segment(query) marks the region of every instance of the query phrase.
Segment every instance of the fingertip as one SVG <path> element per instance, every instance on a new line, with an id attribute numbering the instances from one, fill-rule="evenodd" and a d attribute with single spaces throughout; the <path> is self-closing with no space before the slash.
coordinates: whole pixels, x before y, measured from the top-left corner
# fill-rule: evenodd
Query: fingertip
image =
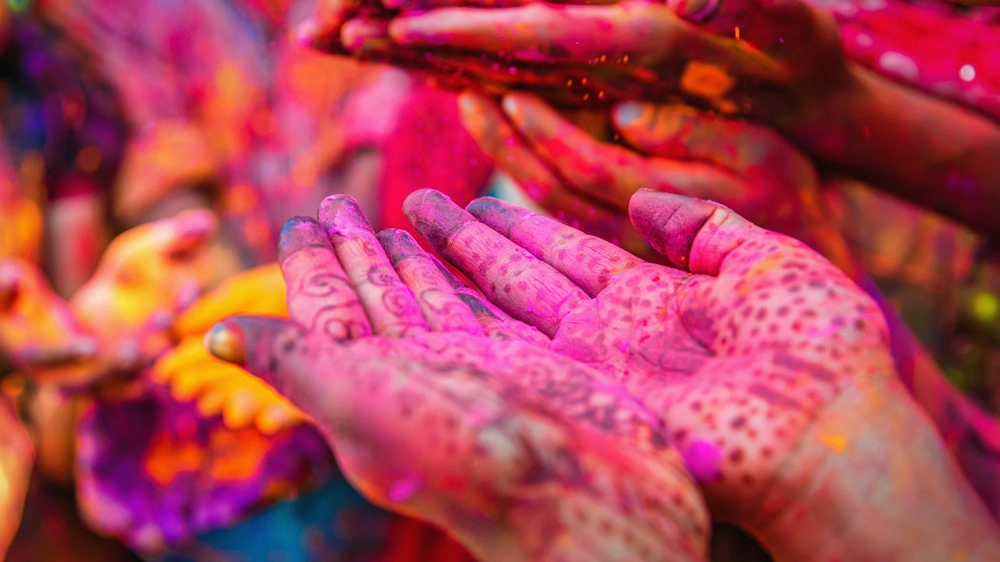
<path id="1" fill-rule="evenodd" d="M 404 230 L 400 229 L 385 229 L 376 235 L 377 239 L 382 246 L 394 267 L 402 260 L 410 256 L 424 254 L 423 250 L 412 236 Z"/>
<path id="2" fill-rule="evenodd" d="M 534 214 L 529 210 L 493 197 L 480 197 L 469 203 L 466 209 L 472 215 L 495 230 L 509 236 L 511 229 L 519 222 Z"/>
<path id="3" fill-rule="evenodd" d="M 477 90 L 467 89 L 459 94 L 457 100 L 460 115 L 463 125 L 473 133 L 488 133 L 487 125 L 494 123 L 497 111 L 492 98 Z M 489 128 L 494 129 L 495 124 Z"/>
<path id="4" fill-rule="evenodd" d="M 214 213 L 207 209 L 193 209 L 179 213 L 174 217 L 177 233 L 182 236 L 188 237 L 205 236 L 213 232 L 218 225 L 218 221 Z"/>
<path id="5" fill-rule="evenodd" d="M 711 204 L 706 212 L 703 204 L 708 203 L 692 197 L 646 189 L 640 189 L 633 194 L 629 202 L 629 216 L 632 223 L 643 239 L 657 251 L 666 256 L 677 265 L 683 265 L 679 260 L 681 256 L 686 256 L 694 235 L 711 214 Z M 704 215 L 701 221 L 697 220 L 700 215 Z"/>
<path id="6" fill-rule="evenodd" d="M 328 236 L 355 229 L 374 232 L 372 227 L 359 203 L 353 198 L 347 195 L 339 194 L 330 196 L 324 199 L 319 208 L 319 221 L 326 230 Z"/>
<path id="7" fill-rule="evenodd" d="M 435 248 L 442 248 L 446 246 L 448 238 L 465 223 L 474 220 L 470 215 L 455 204 L 449 197 L 438 191 L 431 189 L 422 189 L 414 192 L 405 199 L 403 207 L 404 212 L 411 223 Z"/>
<path id="8" fill-rule="evenodd" d="M 283 262 L 293 254 L 304 249 L 313 247 L 333 250 L 324 227 L 317 221 L 309 217 L 297 216 L 286 221 L 283 225 L 279 234 L 278 250 L 279 262 Z"/>
<path id="9" fill-rule="evenodd" d="M 218 323 L 209 330 L 204 337 L 204 346 L 212 355 L 221 360 L 241 366 L 245 366 L 247 362 L 247 349 L 243 331 L 239 322 L 236 318 L 224 320 Z"/>
<path id="10" fill-rule="evenodd" d="M 501 106 L 504 112 L 511 121 L 521 129 L 527 124 L 534 123 L 547 117 L 553 112 L 545 102 L 535 95 L 518 92 L 514 92 L 504 96 L 501 102 Z"/>

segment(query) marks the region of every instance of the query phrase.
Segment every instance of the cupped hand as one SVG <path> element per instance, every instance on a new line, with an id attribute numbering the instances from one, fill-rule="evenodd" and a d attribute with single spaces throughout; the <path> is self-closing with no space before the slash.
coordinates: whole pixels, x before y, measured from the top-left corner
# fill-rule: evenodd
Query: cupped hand
<path id="1" fill-rule="evenodd" d="M 180 311 L 187 307 L 206 289 L 215 285 L 218 281 L 208 243 L 216 225 L 215 217 L 209 211 L 188 211 L 171 218 L 152 222 L 127 231 L 111 242 L 92 278 L 71 298 L 71 310 L 85 329 L 97 336 L 101 350 L 100 366 L 94 371 L 96 377 L 133 372 L 173 345 L 171 327 Z"/>
<path id="2" fill-rule="evenodd" d="M 499 106 L 482 94 L 466 91 L 460 98 L 463 123 L 487 154 L 523 188 L 528 196 L 558 219 L 582 230 L 612 242 L 649 261 L 663 260 L 637 234 L 626 214 L 631 196 L 642 187 L 722 202 L 760 226 L 797 237 L 821 252 L 845 270 L 853 267 L 843 239 L 824 209 L 817 174 L 811 162 L 773 130 L 746 121 L 722 117 L 684 105 L 619 104 L 610 115 L 614 136 L 624 144 L 599 141 L 533 95 L 507 94 Z"/>
<path id="3" fill-rule="evenodd" d="M 708 525 L 698 494 L 657 422 L 637 401 L 597 372 L 545 350 L 548 338 L 501 312 L 460 282 L 402 230 L 374 233 L 354 200 L 336 195 L 323 202 L 318 222 L 304 218 L 293 219 L 283 227 L 279 251 L 289 296 L 289 311 L 298 324 L 244 316 L 224 322 L 205 339 L 214 354 L 242 365 L 271 384 L 315 420 L 331 444 L 346 475 L 369 499 L 396 511 L 430 520 L 452 532 L 485 560 L 535 559 L 546 560 L 704 559 Z M 415 424 L 424 430 L 423 439 L 412 439 Z"/>
<path id="4" fill-rule="evenodd" d="M 207 417 L 221 415 L 226 427 L 237 430 L 252 426 L 265 435 L 272 435 L 308 421 L 308 417 L 246 371 L 211 356 L 201 343 L 204 336 L 215 323 L 227 317 L 239 314 L 250 314 L 287 317 L 285 287 L 278 264 L 272 264 L 237 274 L 200 298 L 177 317 L 172 330 L 178 344 L 159 357 L 149 372 L 152 382 L 169 386 L 172 397 L 181 402 L 194 401 L 201 415 Z"/>
<path id="5" fill-rule="evenodd" d="M 925 418 L 912 403 L 894 373 L 885 322 L 874 302 L 831 264 L 794 239 L 756 227 L 721 205 L 672 194 L 639 191 L 631 200 L 630 215 L 640 235 L 678 268 L 648 264 L 611 244 L 525 210 L 490 198 L 476 200 L 464 212 L 436 193 L 426 190 L 413 194 L 404 205 L 416 227 L 447 260 L 472 279 L 495 305 L 553 338 L 550 349 L 599 370 L 628 389 L 664 421 L 689 468 L 701 484 L 713 516 L 737 522 L 757 536 L 775 554 L 793 559 L 818 559 L 838 553 L 858 560 L 904 548 L 891 537 L 849 525 L 842 517 L 860 504 L 880 517 L 904 522 L 908 500 L 898 498 L 919 485 L 906 468 L 914 455 L 929 455 L 928 469 L 966 497 L 971 493 Z M 920 443 L 929 453 L 913 452 L 907 444 L 887 460 L 882 446 L 887 443 Z M 858 498 L 860 490 L 882 489 L 878 498 Z M 961 510 L 946 511 L 961 526 Z M 852 544 L 848 536 L 864 536 L 864 544 Z M 952 501 L 924 496 L 923 502 Z M 891 471 L 896 480 L 879 479 Z M 977 530 L 989 528 L 979 519 Z"/>
<path id="6" fill-rule="evenodd" d="M 79 367 L 97 358 L 98 342 L 80 326 L 66 302 L 56 295 L 40 270 L 30 262 L 14 259 L 0 260 L 0 350 L 12 363 L 14 367 L 36 380 L 72 383 L 82 372 Z"/>
<path id="7" fill-rule="evenodd" d="M 699 494 L 654 418 L 617 385 L 575 362 L 523 341 L 476 336 L 463 331 L 422 333 L 401 338 L 372 337 L 341 343 L 320 332 L 311 332 L 277 319 L 240 317 L 222 322 L 207 342 L 214 353 L 237 362 L 264 379 L 318 422 L 351 483 L 372 501 L 387 508 L 434 522 L 458 537 L 482 560 L 705 560 L 708 523 Z"/>
<path id="8" fill-rule="evenodd" d="M 529 89 L 553 101 L 591 104 L 604 100 L 637 99 L 663 103 L 676 94 L 695 98 L 721 111 L 787 117 L 831 97 L 849 78 L 834 20 L 830 15 L 799 0 L 725 2 L 681 1 L 669 5 L 629 0 L 608 5 L 593 5 L 534 3 L 512 7 L 452 7 L 403 14 L 385 25 L 344 26 L 345 47 L 363 56 L 374 55 L 403 66 L 413 66 L 449 80 L 484 83 L 503 88 Z"/>

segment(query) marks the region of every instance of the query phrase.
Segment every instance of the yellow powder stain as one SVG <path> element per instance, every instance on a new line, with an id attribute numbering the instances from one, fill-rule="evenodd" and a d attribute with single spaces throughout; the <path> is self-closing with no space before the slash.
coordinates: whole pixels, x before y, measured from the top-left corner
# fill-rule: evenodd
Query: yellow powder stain
<path id="1" fill-rule="evenodd" d="M 847 447 L 848 443 L 847 438 L 840 434 L 826 433 L 820 435 L 819 438 L 820 442 L 836 453 L 840 453 Z"/>

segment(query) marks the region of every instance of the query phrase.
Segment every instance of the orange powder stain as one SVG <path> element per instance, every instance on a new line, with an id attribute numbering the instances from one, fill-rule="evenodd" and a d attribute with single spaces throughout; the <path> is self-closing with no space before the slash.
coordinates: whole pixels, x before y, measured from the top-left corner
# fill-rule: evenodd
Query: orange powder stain
<path id="1" fill-rule="evenodd" d="M 680 84 L 685 92 L 709 99 L 717 99 L 728 93 L 736 83 L 735 79 L 718 66 L 697 61 L 689 61 L 682 74 Z"/>
<path id="2" fill-rule="evenodd" d="M 209 449 L 216 452 L 209 470 L 213 479 L 220 481 L 246 481 L 254 476 L 271 448 L 270 439 L 252 428 L 236 430 L 221 428 L 213 432 Z"/>
<path id="3" fill-rule="evenodd" d="M 185 439 L 177 442 L 170 434 L 161 434 L 154 437 L 144 462 L 144 468 L 147 474 L 158 484 L 164 486 L 169 485 L 179 474 L 196 471 L 205 461 L 204 451 L 198 443 Z"/>

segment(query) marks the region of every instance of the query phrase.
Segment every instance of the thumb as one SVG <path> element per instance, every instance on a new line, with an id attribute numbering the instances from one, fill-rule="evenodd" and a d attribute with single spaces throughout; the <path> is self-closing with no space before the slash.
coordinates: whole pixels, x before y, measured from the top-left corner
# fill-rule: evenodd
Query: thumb
<path id="1" fill-rule="evenodd" d="M 321 366 L 330 364 L 328 355 L 336 344 L 327 338 L 319 339 L 304 330 L 301 326 L 283 318 L 247 315 L 232 317 L 216 324 L 205 336 L 204 343 L 209 352 L 217 358 L 240 366 L 269 385 L 300 409 L 316 419 L 320 418 L 323 397 L 331 394 L 333 380 L 322 375 L 327 371 Z"/>
<path id="2" fill-rule="evenodd" d="M 636 192 L 630 200 L 629 217 L 643 239 L 677 266 L 696 274 L 718 275 L 724 267 L 726 259 L 732 252 L 747 240 L 761 238 L 769 232 L 759 228 L 721 204 L 696 198 L 644 189 Z"/>

